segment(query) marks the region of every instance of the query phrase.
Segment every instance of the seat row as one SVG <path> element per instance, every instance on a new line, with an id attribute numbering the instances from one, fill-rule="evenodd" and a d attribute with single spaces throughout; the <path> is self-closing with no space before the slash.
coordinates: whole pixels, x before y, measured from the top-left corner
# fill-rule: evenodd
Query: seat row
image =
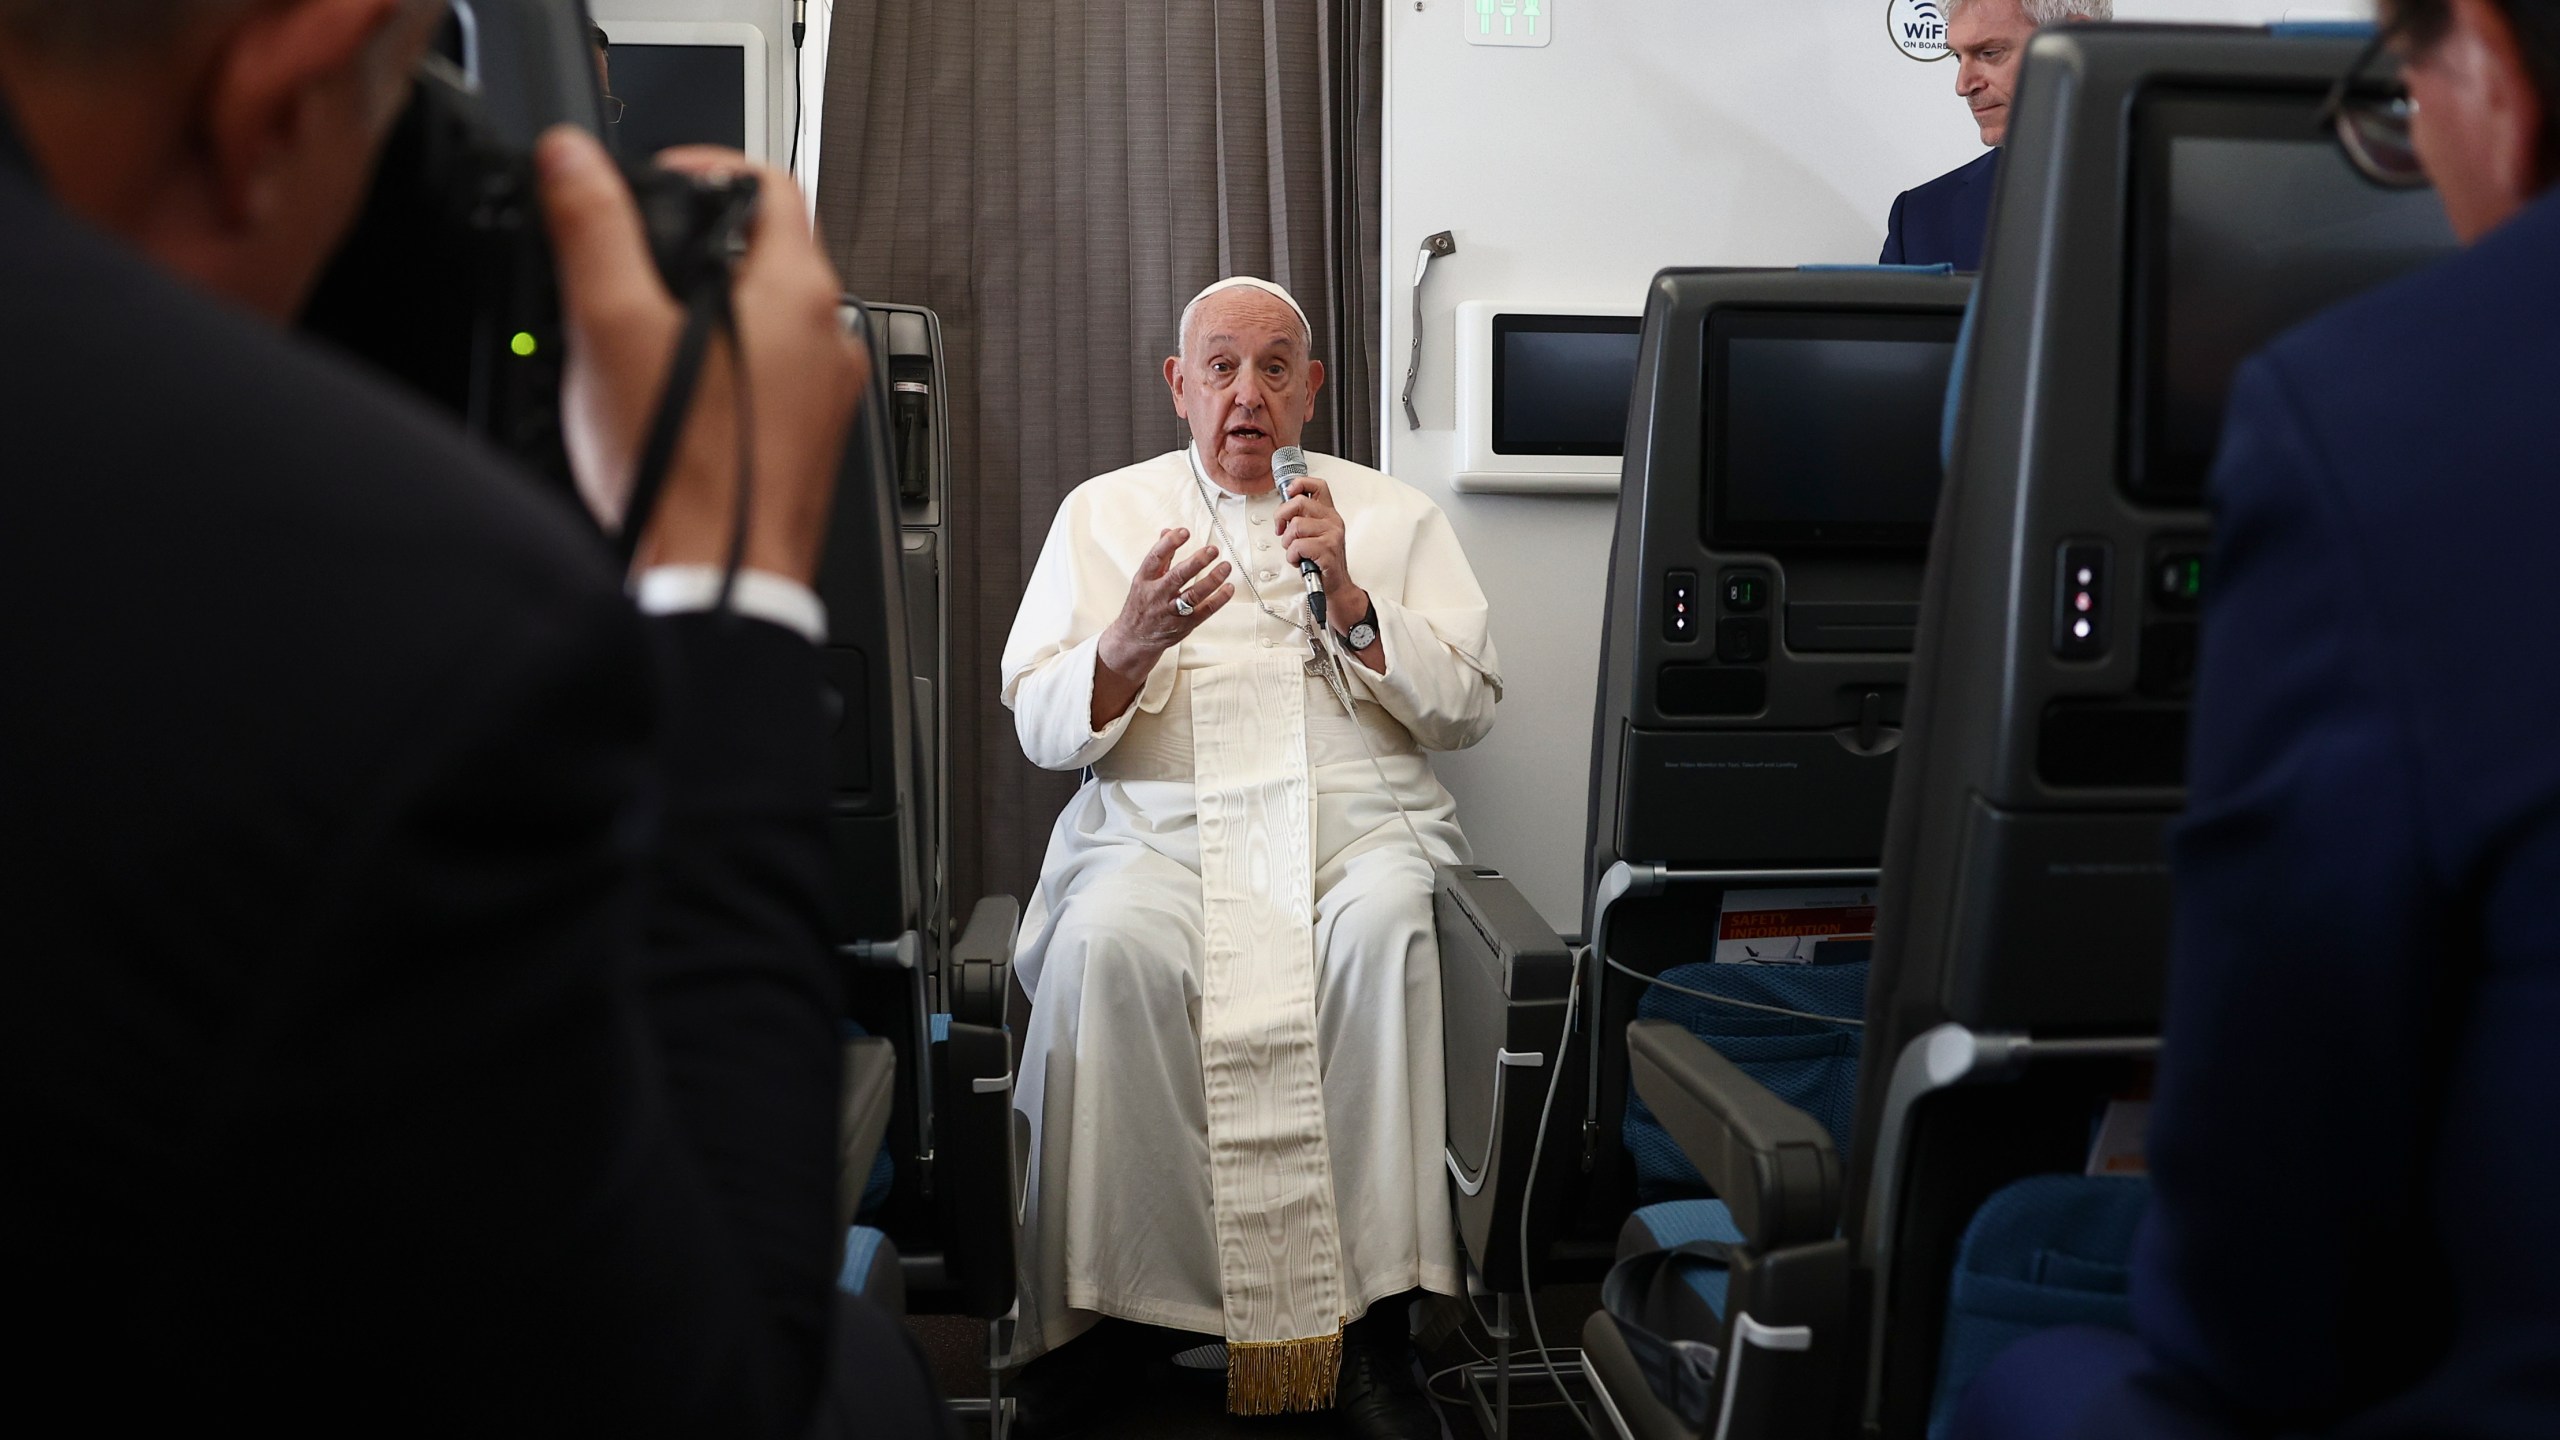
<path id="1" fill-rule="evenodd" d="M 1648 293 L 1611 562 L 1581 944 L 1569 946 L 1490 870 L 1444 872 L 1440 905 L 1449 1074 L 1449 1166 L 1472 1278 L 1504 1321 L 1539 1283 L 1607 1277 L 1571 1367 L 1600 1423 L 1629 1440 L 1776 1435 L 1938 1436 L 1969 1378 L 2019 1336 L 2060 1323 L 2127 1324 L 2127 1258 L 2145 1203 L 2140 1136 L 2164 997 L 2171 895 L 2164 837 L 2183 804 L 2185 734 L 2210 521 L 2203 487 L 2233 367 L 2314 311 L 2444 253 L 2454 243 L 2432 194 L 2372 185 L 2340 155 L 2319 110 L 2363 39 L 2330 27 L 2272 29 L 2051 27 L 2032 42 L 1980 277 L 1900 270 L 1664 270 Z M 1507 1434 L 1505 1363 L 1481 1405 L 1488 1434 Z"/>

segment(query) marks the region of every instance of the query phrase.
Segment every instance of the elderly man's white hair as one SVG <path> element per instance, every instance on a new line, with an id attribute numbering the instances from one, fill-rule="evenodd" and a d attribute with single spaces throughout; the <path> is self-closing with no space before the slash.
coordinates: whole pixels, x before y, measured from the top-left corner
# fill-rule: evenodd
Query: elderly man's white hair
<path id="1" fill-rule="evenodd" d="M 2070 21 L 2109 22 L 2113 21 L 2113 0 L 2019 0 L 2021 8 L 2030 21 L 2040 27 Z M 1979 0 L 1949 0 L 1947 15 L 1950 22 Z"/>
<path id="2" fill-rule="evenodd" d="M 1203 289 L 1188 302 L 1181 313 L 1177 338 L 1177 357 L 1187 356 L 1190 333 L 1199 306 L 1210 297 L 1224 291 L 1241 288 L 1255 289 L 1276 297 L 1288 306 L 1298 319 L 1302 348 L 1312 353 L 1312 328 L 1305 310 L 1286 289 L 1270 281 L 1250 276 L 1233 276 L 1215 282 Z"/>

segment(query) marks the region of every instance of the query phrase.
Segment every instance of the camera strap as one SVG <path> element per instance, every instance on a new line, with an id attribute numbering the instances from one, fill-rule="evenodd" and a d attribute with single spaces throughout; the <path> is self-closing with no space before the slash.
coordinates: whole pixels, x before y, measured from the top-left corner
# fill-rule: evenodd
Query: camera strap
<path id="1" fill-rule="evenodd" d="M 714 336 L 726 335 L 735 353 L 739 348 L 727 274 L 723 273 L 716 280 L 698 286 L 687 299 L 685 321 L 662 392 L 644 441 L 623 522 L 614 542 L 621 568 L 628 570 L 664 490 Z M 739 478 L 737 528 L 732 537 L 730 562 L 723 586 L 724 597 L 734 578 L 743 546 L 748 478 L 742 466 Z M 742 356 L 735 416 L 742 460 L 750 447 Z"/>

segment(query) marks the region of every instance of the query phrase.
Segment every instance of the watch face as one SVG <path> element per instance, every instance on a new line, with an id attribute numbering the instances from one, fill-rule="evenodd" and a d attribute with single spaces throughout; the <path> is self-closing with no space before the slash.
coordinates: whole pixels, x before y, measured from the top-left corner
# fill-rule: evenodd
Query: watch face
<path id="1" fill-rule="evenodd" d="M 1346 638 L 1354 651 L 1369 649 L 1376 639 L 1375 627 L 1367 622 L 1352 627 Z"/>

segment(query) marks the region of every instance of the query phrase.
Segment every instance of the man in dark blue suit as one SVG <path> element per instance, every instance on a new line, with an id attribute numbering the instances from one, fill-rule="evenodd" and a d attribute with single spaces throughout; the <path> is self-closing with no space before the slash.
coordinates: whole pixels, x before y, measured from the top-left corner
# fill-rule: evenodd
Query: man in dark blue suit
<path id="1" fill-rule="evenodd" d="M 1948 263 L 1965 272 L 1979 269 L 2012 96 L 2025 46 L 2039 26 L 2067 21 L 2112 19 L 2112 0 L 1950 0 L 1946 48 L 1959 59 L 1956 91 L 1968 104 L 1984 144 L 1993 148 L 1969 163 L 1896 197 L 1879 263 L 1924 265 Z"/>
<path id="2" fill-rule="evenodd" d="M 1960 1434 L 2560 1436 L 2560 880 L 2559 573 L 2547 553 L 2560 524 L 2560 441 L 2550 420 L 2560 361 L 2560 0 L 2396 0 L 2386 5 L 2416 109 L 2410 137 L 2467 253 L 2332 311 L 2277 342 L 2237 378 L 2213 489 L 2218 524 L 2194 720 L 2189 812 L 2174 841 L 2179 913 L 2151 1147 L 2156 1199 L 2134 1261 L 2135 1336 L 2056 1330 L 2011 1349 L 1967 1395 Z"/>
<path id="3" fill-rule="evenodd" d="M 1979 271 L 2001 152 L 1995 147 L 1965 165 L 1898 195 L 1892 207 L 1880 264 L 1951 264 L 1962 271 Z"/>

